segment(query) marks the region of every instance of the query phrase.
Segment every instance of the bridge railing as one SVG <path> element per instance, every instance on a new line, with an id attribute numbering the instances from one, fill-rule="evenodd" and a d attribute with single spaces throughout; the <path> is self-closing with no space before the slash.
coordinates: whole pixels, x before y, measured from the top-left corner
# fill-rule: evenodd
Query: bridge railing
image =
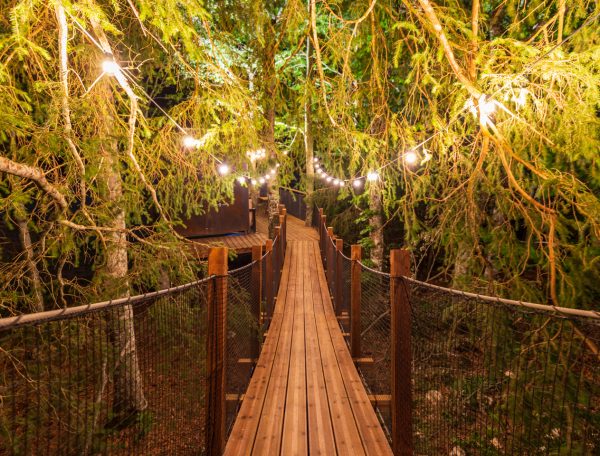
<path id="1" fill-rule="evenodd" d="M 529 303 L 463 292 L 418 281 L 410 277 L 410 258 L 407 251 L 393 249 L 390 260 L 390 274 L 375 270 L 362 263 L 360 246 L 351 246 L 351 257 L 344 255 L 342 243 L 327 226 L 324 214 L 318 210 L 321 251 L 334 306 L 358 369 L 396 454 L 597 454 L 600 449 L 600 312 Z"/>
<path id="2" fill-rule="evenodd" d="M 268 326 L 279 284 L 286 244 L 286 210 L 282 207 L 275 239 L 253 249 L 253 261 L 244 267 L 227 271 L 227 248 L 212 248 L 209 253 L 208 277 L 188 284 L 141 295 L 92 304 L 0 319 L 0 455 L 172 454 L 199 454 L 220 455 L 259 354 L 263 333 Z"/>

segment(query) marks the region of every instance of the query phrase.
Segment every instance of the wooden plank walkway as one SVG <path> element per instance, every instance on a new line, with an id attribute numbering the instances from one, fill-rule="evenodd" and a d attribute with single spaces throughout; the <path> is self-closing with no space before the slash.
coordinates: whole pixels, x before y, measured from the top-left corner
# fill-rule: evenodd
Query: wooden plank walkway
<path id="1" fill-rule="evenodd" d="M 259 359 L 226 447 L 225 454 L 230 456 L 253 455 L 391 455 L 391 450 L 348 351 L 331 303 L 319 254 L 318 242 L 314 240 L 290 240 L 273 318 Z"/>

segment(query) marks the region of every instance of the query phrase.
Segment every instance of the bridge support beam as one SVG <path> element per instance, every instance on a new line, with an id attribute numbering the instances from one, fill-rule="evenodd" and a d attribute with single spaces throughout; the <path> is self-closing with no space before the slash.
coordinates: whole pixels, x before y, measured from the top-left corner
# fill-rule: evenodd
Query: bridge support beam
<path id="1" fill-rule="evenodd" d="M 221 455 L 225 447 L 226 429 L 225 365 L 226 353 L 227 323 L 227 291 L 228 249 L 223 247 L 209 249 L 208 266 L 208 274 L 215 277 L 208 293 L 207 316 L 207 388 L 206 431 L 207 453 L 212 456 Z"/>
<path id="2" fill-rule="evenodd" d="M 411 339 L 411 314 L 409 294 L 406 284 L 401 277 L 410 275 L 410 253 L 403 249 L 395 249 L 390 251 L 391 348 L 391 381 L 392 447 L 395 456 L 408 456 L 413 454 L 412 427 L 412 362 Z"/>

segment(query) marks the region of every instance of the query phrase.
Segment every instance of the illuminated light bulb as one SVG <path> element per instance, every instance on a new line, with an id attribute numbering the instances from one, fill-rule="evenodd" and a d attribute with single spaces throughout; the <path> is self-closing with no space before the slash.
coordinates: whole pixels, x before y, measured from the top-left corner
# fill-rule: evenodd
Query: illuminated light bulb
<path id="1" fill-rule="evenodd" d="M 270 170 L 270 174 L 275 174 L 276 171 L 275 168 L 273 168 Z"/>
<path id="2" fill-rule="evenodd" d="M 110 59 L 105 59 L 102 63 L 102 68 L 103 72 L 110 75 L 114 75 L 121 71 L 120 67 L 114 60 Z"/>
<path id="3" fill-rule="evenodd" d="M 223 176 L 228 174 L 230 171 L 230 167 L 226 163 L 222 163 L 218 166 L 218 170 L 219 174 L 223 175 Z"/>
<path id="4" fill-rule="evenodd" d="M 287 156 L 289 152 L 287 150 L 282 153 Z"/>
<path id="5" fill-rule="evenodd" d="M 315 163 L 319 161 L 320 160 L 316 157 L 314 157 L 313 159 L 313 163 L 314 161 Z"/>
<path id="6" fill-rule="evenodd" d="M 339 184 L 337 184 L 341 187 L 344 187 L 345 186 L 345 182 L 343 181 L 339 181 Z"/>
<path id="7" fill-rule="evenodd" d="M 276 165 L 276 168 L 279 168 L 281 166 L 278 162 Z"/>
<path id="8" fill-rule="evenodd" d="M 333 184 L 337 186 L 339 183 L 340 182 L 339 179 L 334 179 L 333 182 Z"/>
<path id="9" fill-rule="evenodd" d="M 378 173 L 374 171 L 370 171 L 367 175 L 367 180 L 370 182 L 374 182 L 378 180 L 379 179 L 379 175 Z"/>
<path id="10" fill-rule="evenodd" d="M 328 176 L 326 179 L 327 182 L 330 182 L 334 179 L 330 176 Z"/>
<path id="11" fill-rule="evenodd" d="M 188 135 L 183 138 L 183 143 L 184 147 L 188 148 L 192 148 L 197 147 L 198 143 L 198 141 L 193 137 L 189 135 Z"/>
<path id="12" fill-rule="evenodd" d="M 418 157 L 417 153 L 413 151 L 409 151 L 403 155 L 403 159 L 404 161 L 407 165 L 411 165 L 415 164 L 418 160 L 419 157 Z"/>
<path id="13" fill-rule="evenodd" d="M 251 183 L 253 186 L 257 185 L 257 183 L 256 179 L 251 179 Z"/>
<path id="14" fill-rule="evenodd" d="M 271 177 L 271 175 L 270 174 L 266 174 L 264 177 L 265 180 L 269 180 Z"/>
<path id="15" fill-rule="evenodd" d="M 355 179 L 352 184 L 354 186 L 352 187 L 358 188 L 362 186 L 362 182 L 361 179 Z"/>
<path id="16" fill-rule="evenodd" d="M 260 185 L 261 184 L 264 184 L 266 182 L 265 178 L 261 177 L 259 180 Z"/>
<path id="17" fill-rule="evenodd" d="M 246 183 L 246 178 L 243 176 L 239 176 L 237 179 L 240 184 L 242 184 Z"/>

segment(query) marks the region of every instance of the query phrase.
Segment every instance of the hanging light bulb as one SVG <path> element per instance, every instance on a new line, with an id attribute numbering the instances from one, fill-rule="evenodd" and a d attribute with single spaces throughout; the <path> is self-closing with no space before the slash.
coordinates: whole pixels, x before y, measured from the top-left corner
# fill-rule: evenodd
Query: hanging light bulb
<path id="1" fill-rule="evenodd" d="M 198 143 L 198 141 L 192 136 L 188 135 L 183 138 L 183 143 L 184 147 L 189 148 L 193 148 L 197 147 Z"/>
<path id="2" fill-rule="evenodd" d="M 317 163 L 319 160 L 317 157 L 314 157 L 313 160 L 313 162 Z"/>
<path id="3" fill-rule="evenodd" d="M 246 182 L 246 178 L 243 176 L 239 176 L 237 179 L 240 184 L 245 184 Z"/>
<path id="4" fill-rule="evenodd" d="M 367 180 L 370 182 L 374 182 L 378 180 L 379 179 L 379 175 L 378 173 L 374 171 L 370 171 L 367 175 Z"/>
<path id="5" fill-rule="evenodd" d="M 256 179 L 251 179 L 251 183 L 254 187 L 255 185 L 256 187 L 257 183 Z"/>
<path id="6" fill-rule="evenodd" d="M 334 179 L 333 182 L 333 184 L 337 186 L 339 183 L 339 179 Z"/>
<path id="7" fill-rule="evenodd" d="M 328 176 L 326 179 L 327 182 L 330 182 L 334 179 L 330 176 Z"/>
<path id="8" fill-rule="evenodd" d="M 265 178 L 261 177 L 259 180 L 260 185 L 261 184 L 264 184 L 266 182 Z"/>
<path id="9" fill-rule="evenodd" d="M 413 151 L 409 151 L 404 154 L 403 157 L 404 162 L 408 165 L 412 165 L 416 163 L 417 162 L 419 157 L 418 157 L 417 153 Z"/>
<path id="10" fill-rule="evenodd" d="M 274 175 L 276 171 L 275 168 L 273 168 L 270 170 L 270 174 L 273 175 Z"/>
<path id="11" fill-rule="evenodd" d="M 352 184 L 354 188 L 360 188 L 362 185 L 362 180 L 360 179 L 355 179 Z"/>
<path id="12" fill-rule="evenodd" d="M 279 168 L 280 167 L 280 163 L 277 163 L 276 166 L 276 168 Z"/>
<path id="13" fill-rule="evenodd" d="M 103 72 L 109 75 L 113 76 L 119 72 L 121 71 L 121 69 L 119 65 L 112 59 L 110 58 L 106 58 L 102 63 L 102 68 Z"/>
<path id="14" fill-rule="evenodd" d="M 344 187 L 345 186 L 345 182 L 342 180 L 340 180 L 338 184 L 340 187 Z"/>
<path id="15" fill-rule="evenodd" d="M 228 174 L 230 171 L 230 167 L 226 163 L 222 163 L 218 166 L 218 170 L 219 174 L 223 175 L 223 176 Z"/>
<path id="16" fill-rule="evenodd" d="M 271 177 L 271 175 L 270 174 L 266 174 L 264 177 L 265 180 L 269 180 Z"/>

